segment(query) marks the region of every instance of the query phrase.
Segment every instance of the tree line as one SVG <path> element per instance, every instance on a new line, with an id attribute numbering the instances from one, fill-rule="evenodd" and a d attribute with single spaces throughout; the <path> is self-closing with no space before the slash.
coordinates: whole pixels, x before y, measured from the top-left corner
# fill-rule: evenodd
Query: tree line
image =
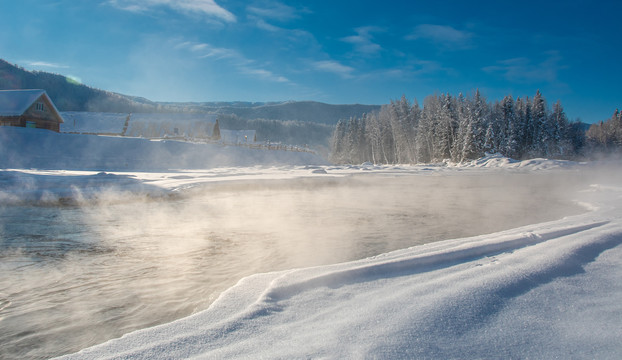
<path id="1" fill-rule="evenodd" d="M 285 144 L 301 146 L 309 146 L 323 153 L 328 153 L 329 141 L 335 127 L 327 124 L 312 122 L 298 121 L 290 120 L 290 121 L 256 118 L 258 119 L 246 119 L 233 114 L 223 114 L 218 116 L 221 128 L 233 130 L 256 130 L 257 142 L 277 142 Z"/>
<path id="2" fill-rule="evenodd" d="M 588 143 L 592 152 L 605 153 L 619 152 L 622 147 L 622 113 L 617 108 L 611 118 L 606 121 L 601 121 L 591 125 L 586 134 Z"/>
<path id="3" fill-rule="evenodd" d="M 478 90 L 471 96 L 443 94 L 428 96 L 421 108 L 416 100 L 412 104 L 404 97 L 381 107 L 378 112 L 365 114 L 361 117 L 340 121 L 336 126 L 331 141 L 331 161 L 338 163 L 357 163 L 368 162 L 389 164 L 402 163 L 428 163 L 447 159 L 458 162 L 480 158 L 487 153 L 500 153 L 508 157 L 519 159 L 540 157 L 555 158 L 573 158 L 580 153 L 586 142 L 585 130 L 579 121 L 570 123 L 559 100 L 550 109 L 539 90 L 533 98 L 514 98 L 508 95 L 500 101 L 488 102 Z"/>

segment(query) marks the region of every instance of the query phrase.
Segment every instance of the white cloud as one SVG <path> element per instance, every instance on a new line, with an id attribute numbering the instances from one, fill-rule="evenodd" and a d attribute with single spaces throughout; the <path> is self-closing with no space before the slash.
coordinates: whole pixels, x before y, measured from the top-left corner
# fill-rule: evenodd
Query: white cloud
<path id="1" fill-rule="evenodd" d="M 357 52 L 369 55 L 373 55 L 378 53 L 382 51 L 382 47 L 378 44 L 372 41 L 373 37 L 372 32 L 385 31 L 382 29 L 377 27 L 371 26 L 366 27 L 360 27 L 355 29 L 356 35 L 341 38 L 341 42 L 342 41 L 353 44 Z"/>
<path id="2" fill-rule="evenodd" d="M 307 10 L 300 10 L 277 1 L 262 1 L 249 6 L 246 8 L 248 13 L 260 18 L 281 21 L 288 21 L 300 18 L 300 12 L 304 12 Z"/>
<path id="3" fill-rule="evenodd" d="M 454 69 L 444 67 L 442 64 L 436 61 L 414 59 L 403 65 L 403 66 L 393 68 L 381 69 L 367 72 L 360 77 L 363 78 L 374 79 L 374 81 L 391 79 L 391 81 L 412 81 L 420 79 L 434 77 L 438 75 L 450 75 L 454 73 Z"/>
<path id="4" fill-rule="evenodd" d="M 277 75 L 267 70 L 259 68 L 255 68 L 244 66 L 239 68 L 242 73 L 266 80 L 274 82 L 289 83 L 289 80 L 283 76 Z"/>
<path id="5" fill-rule="evenodd" d="M 473 34 L 469 32 L 458 30 L 450 26 L 429 24 L 422 24 L 417 26 L 411 34 L 405 37 L 408 40 L 417 40 L 421 39 L 430 41 L 438 45 L 448 49 L 461 49 L 470 48 L 472 45 L 472 40 Z"/>
<path id="6" fill-rule="evenodd" d="M 508 80 L 513 82 L 522 83 L 537 83 L 539 82 L 558 83 L 558 72 L 565 67 L 561 63 L 563 59 L 558 51 L 549 51 L 544 53 L 545 57 L 542 61 L 536 62 L 529 58 L 523 57 L 512 58 L 498 61 L 496 65 L 489 66 L 482 68 L 483 71 L 494 74 L 500 74 Z"/>
<path id="7" fill-rule="evenodd" d="M 30 67 L 42 68 L 63 69 L 69 68 L 69 66 L 60 64 L 42 61 L 24 61 L 25 64 Z"/>
<path id="8" fill-rule="evenodd" d="M 314 37 L 310 33 L 304 30 L 296 29 L 292 29 L 274 24 L 274 22 L 281 23 L 286 23 L 301 18 L 301 14 L 311 12 L 305 8 L 296 8 L 282 3 L 278 1 L 268 0 L 256 1 L 252 4 L 246 7 L 247 15 L 248 20 L 255 25 L 259 29 L 273 33 L 273 34 L 287 37 L 288 41 L 298 42 L 307 40 Z"/>
<path id="9" fill-rule="evenodd" d="M 211 17 L 218 18 L 227 22 L 236 22 L 236 16 L 217 4 L 214 0 L 107 0 L 106 3 L 119 9 L 134 12 L 147 12 L 151 10 L 155 7 L 165 6 L 178 12 L 199 14 Z"/>
<path id="10" fill-rule="evenodd" d="M 234 49 L 222 48 L 215 47 L 209 44 L 184 41 L 174 46 L 175 49 L 182 50 L 186 50 L 193 54 L 194 57 L 200 59 L 225 60 L 229 60 L 229 64 L 235 68 L 239 73 L 264 80 L 285 83 L 291 82 L 286 77 L 276 74 L 257 65 L 255 61 L 248 59 Z"/>
<path id="11" fill-rule="evenodd" d="M 264 20 L 262 19 L 257 19 L 256 22 L 256 26 L 261 29 L 264 30 L 271 32 L 277 32 L 285 30 L 281 28 L 268 23 Z"/>
<path id="12" fill-rule="evenodd" d="M 174 48 L 177 49 L 183 49 L 188 50 L 193 53 L 196 58 L 213 58 L 217 59 L 232 58 L 242 58 L 242 56 L 236 51 L 232 49 L 215 47 L 209 44 L 205 43 L 198 43 L 186 41 L 176 45 Z"/>
<path id="13" fill-rule="evenodd" d="M 313 67 L 317 70 L 334 73 L 344 78 L 353 78 L 352 73 L 354 72 L 354 68 L 347 66 L 343 65 L 338 62 L 330 60 L 325 61 L 318 61 L 312 63 Z"/>

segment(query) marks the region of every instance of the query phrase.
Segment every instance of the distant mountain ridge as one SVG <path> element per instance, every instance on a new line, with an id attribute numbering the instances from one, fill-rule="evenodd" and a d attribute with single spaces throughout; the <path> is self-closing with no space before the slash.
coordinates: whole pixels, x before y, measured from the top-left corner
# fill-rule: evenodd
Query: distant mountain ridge
<path id="1" fill-rule="evenodd" d="M 374 112 L 380 109 L 380 105 L 363 105 L 359 104 L 335 105 L 311 101 L 294 101 L 257 103 L 240 101 L 234 102 L 156 102 L 140 97 L 125 95 L 93 88 L 76 82 L 62 75 L 38 71 L 29 71 L 0 59 L 0 90 L 23 89 L 44 89 L 60 111 L 115 112 L 119 113 L 128 112 L 140 113 L 147 112 L 192 112 L 235 115 L 245 119 L 266 119 L 271 120 L 313 122 L 334 125 L 341 119 L 347 119 L 351 117 L 359 117 L 366 113 Z"/>
<path id="2" fill-rule="evenodd" d="M 60 111 L 82 111 L 105 112 L 145 112 L 152 111 L 157 108 L 156 104 L 145 99 L 136 98 L 97 89 L 78 83 L 62 75 L 36 71 L 29 71 L 0 59 L 0 90 L 25 89 L 44 89 Z"/>
<path id="3" fill-rule="evenodd" d="M 244 119 L 256 119 L 279 120 L 285 121 L 289 120 L 320 123 L 334 125 L 341 119 L 347 119 L 351 117 L 359 117 L 366 113 L 369 113 L 380 110 L 381 105 L 364 105 L 360 104 L 340 105 L 335 105 L 312 101 L 288 101 L 277 103 L 241 103 L 237 102 L 227 103 L 189 103 L 183 104 L 167 103 L 167 106 L 182 106 L 187 110 L 220 114 L 232 114 Z"/>

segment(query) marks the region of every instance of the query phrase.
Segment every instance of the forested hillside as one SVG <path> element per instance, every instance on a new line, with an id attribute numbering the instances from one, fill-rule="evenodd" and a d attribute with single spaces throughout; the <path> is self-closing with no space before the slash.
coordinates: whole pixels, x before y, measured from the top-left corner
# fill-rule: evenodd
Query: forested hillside
<path id="1" fill-rule="evenodd" d="M 0 90 L 25 89 L 44 89 L 60 111 L 82 111 L 105 112 L 152 112 L 158 110 L 158 105 L 145 99 L 134 98 L 89 87 L 85 85 L 77 83 L 66 77 L 61 75 L 37 71 L 28 71 L 0 59 Z"/>
<path id="2" fill-rule="evenodd" d="M 124 95 L 97 89 L 78 83 L 62 75 L 38 71 L 28 71 L 0 59 L 0 90 L 21 89 L 45 89 L 60 111 L 77 111 L 119 113 L 201 113 L 218 114 L 222 128 L 234 130 L 248 129 L 257 131 L 258 141 L 269 141 L 297 145 L 308 145 L 327 154 L 330 140 L 335 124 L 341 119 L 364 116 L 363 114 L 379 110 L 381 105 L 336 105 L 310 101 L 293 101 L 264 103 L 250 102 L 154 102 L 143 98 Z"/>
<path id="3" fill-rule="evenodd" d="M 516 159 L 540 157 L 555 158 L 571 158 L 579 153 L 585 143 L 585 132 L 581 123 L 569 121 L 560 102 L 555 103 L 551 110 L 539 90 L 532 99 L 507 96 L 501 101 L 488 103 L 477 90 L 471 98 L 460 95 L 456 97 L 449 94 L 434 95 L 426 98 L 422 108 L 416 101 L 413 105 L 404 97 L 385 106 L 377 113 L 369 113 L 362 117 L 339 122 L 333 135 L 332 144 L 332 161 L 339 163 L 360 163 L 368 161 L 376 163 L 424 163 L 448 159 L 458 162 L 482 157 L 486 152 L 497 153 Z"/>
<path id="4" fill-rule="evenodd" d="M 240 130 L 249 129 L 256 130 L 256 138 L 258 142 L 278 142 L 301 146 L 308 146 L 318 151 L 323 155 L 327 155 L 329 151 L 331 135 L 336 126 L 322 123 L 299 121 L 294 120 L 286 121 L 282 121 L 266 119 L 247 119 L 234 115 L 219 115 L 220 126 L 225 129 L 236 130 Z"/>
<path id="5" fill-rule="evenodd" d="M 380 110 L 381 105 L 341 104 L 329 104 L 311 101 L 285 101 L 287 102 L 267 103 L 255 103 L 251 104 L 245 103 L 199 103 L 183 104 L 186 108 L 198 111 L 222 114 L 232 114 L 244 119 L 262 119 L 292 121 L 297 121 L 335 125 L 339 120 L 362 116 L 363 114 Z"/>

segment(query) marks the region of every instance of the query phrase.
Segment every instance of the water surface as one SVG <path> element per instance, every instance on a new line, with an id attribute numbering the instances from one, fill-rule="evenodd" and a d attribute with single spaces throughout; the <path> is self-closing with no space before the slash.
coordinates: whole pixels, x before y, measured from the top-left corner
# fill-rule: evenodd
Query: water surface
<path id="1" fill-rule="evenodd" d="M 73 352 L 141 328 L 169 322 L 207 308 L 221 292 L 245 276 L 255 273 L 349 261 L 428 242 L 487 233 L 562 217 L 584 211 L 571 201 L 579 183 L 570 181 L 570 187 L 561 187 L 559 183 L 568 183 L 569 172 L 549 172 L 542 174 L 484 172 L 448 175 L 366 175 L 349 177 L 214 183 L 165 199 L 123 194 L 111 194 L 85 204 L 57 206 L 18 205 L 0 207 L 0 359 L 47 358 Z"/>

